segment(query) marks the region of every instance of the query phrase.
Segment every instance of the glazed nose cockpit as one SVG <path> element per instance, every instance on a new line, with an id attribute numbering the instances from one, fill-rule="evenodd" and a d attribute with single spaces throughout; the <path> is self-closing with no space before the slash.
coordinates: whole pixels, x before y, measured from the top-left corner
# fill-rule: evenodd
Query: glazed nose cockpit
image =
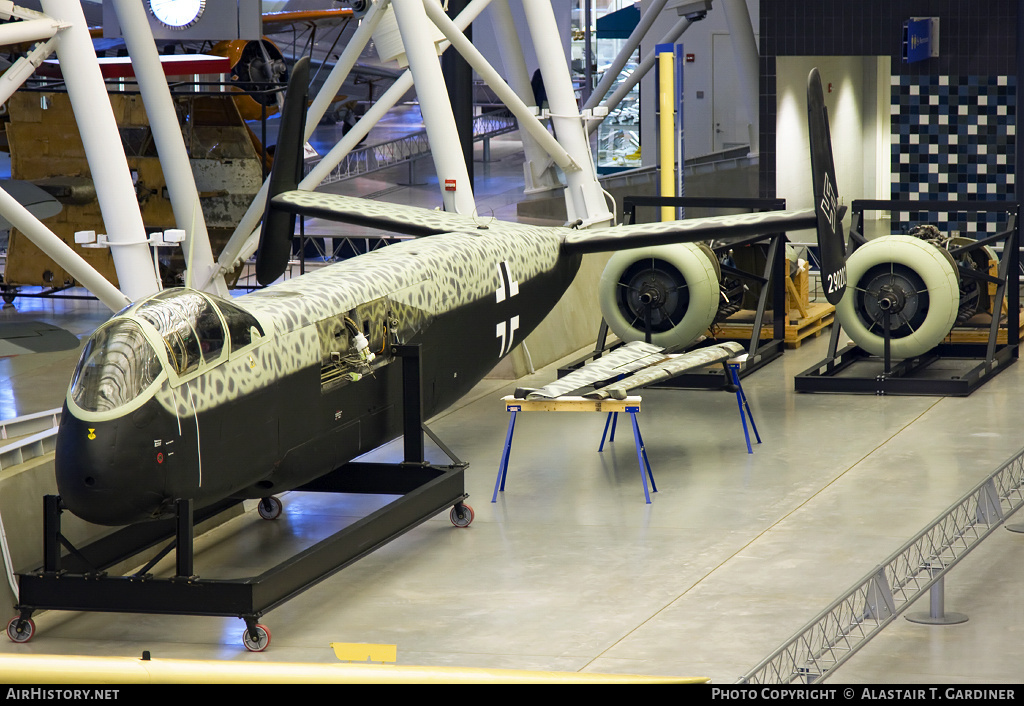
<path id="1" fill-rule="evenodd" d="M 73 378 L 70 390 L 70 397 L 79 408 L 88 412 L 99 413 L 109 412 L 130 403 L 154 383 L 162 371 L 162 364 L 155 350 L 146 337 L 140 325 L 132 319 L 116 319 L 96 331 L 87 343 Z"/>
<path id="2" fill-rule="evenodd" d="M 58 434 L 55 463 L 58 490 L 66 507 L 85 520 L 103 524 L 126 524 L 159 516 L 174 499 L 168 480 L 169 467 L 182 468 L 197 460 L 198 443 L 188 437 L 189 425 L 182 425 L 179 411 L 165 409 L 156 398 L 160 389 L 185 389 L 188 381 L 223 363 L 231 353 L 264 334 L 256 318 L 233 303 L 188 289 L 163 291 L 114 316 L 90 337 L 74 374 Z M 169 457 L 153 445 L 176 442 L 174 464 L 166 463 Z"/>

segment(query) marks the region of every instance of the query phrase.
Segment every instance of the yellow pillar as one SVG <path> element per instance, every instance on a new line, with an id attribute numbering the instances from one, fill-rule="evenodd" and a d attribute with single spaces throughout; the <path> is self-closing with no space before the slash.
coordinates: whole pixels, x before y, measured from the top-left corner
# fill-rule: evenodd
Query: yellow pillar
<path id="1" fill-rule="evenodd" d="M 675 101 L 674 48 L 672 44 L 658 44 L 656 48 L 659 70 L 659 99 L 660 121 L 659 129 L 660 193 L 662 197 L 676 197 L 675 186 L 676 181 L 675 168 Z M 661 206 L 661 221 L 670 221 L 675 219 L 676 208 L 671 206 Z"/>

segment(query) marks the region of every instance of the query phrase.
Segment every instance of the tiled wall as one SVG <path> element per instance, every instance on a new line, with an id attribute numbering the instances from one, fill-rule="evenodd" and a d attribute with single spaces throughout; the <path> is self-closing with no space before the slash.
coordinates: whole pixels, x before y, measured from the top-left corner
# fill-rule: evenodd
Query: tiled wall
<path id="1" fill-rule="evenodd" d="M 891 160 L 891 199 L 976 200 L 1009 200 L 1015 192 L 1014 154 L 1016 147 L 1016 76 L 991 76 L 904 75 L 892 77 Z M 1000 214 L 950 214 L 935 212 L 911 214 L 911 220 L 933 224 L 944 231 L 957 230 L 969 232 L 984 231 L 986 221 L 997 222 Z"/>
<path id="2" fill-rule="evenodd" d="M 1015 166 L 1020 161 L 1015 133 L 1017 82 L 1018 2 L 1008 0 L 760 0 L 761 67 L 760 146 L 761 196 L 775 197 L 776 56 L 891 56 L 892 92 L 892 198 L 975 199 L 1016 199 Z M 902 62 L 902 22 L 911 17 L 939 17 L 940 27 L 940 57 L 912 64 Z M 962 230 L 975 230 L 976 225 L 963 224 Z"/>

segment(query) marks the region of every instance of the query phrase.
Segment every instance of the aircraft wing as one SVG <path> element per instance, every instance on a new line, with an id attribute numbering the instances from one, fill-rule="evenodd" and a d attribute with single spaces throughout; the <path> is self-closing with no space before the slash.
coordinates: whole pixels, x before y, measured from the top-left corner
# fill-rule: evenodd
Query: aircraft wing
<path id="1" fill-rule="evenodd" d="M 733 358 L 744 350 L 743 346 L 735 342 L 724 342 L 720 344 L 700 348 L 689 352 L 669 356 L 664 360 L 595 391 L 582 395 L 586 398 L 598 400 L 610 399 L 625 399 L 631 391 L 678 376 L 684 372 Z"/>
<path id="2" fill-rule="evenodd" d="M 482 228 L 507 230 L 531 228 L 522 224 L 501 221 L 488 217 L 472 216 L 397 204 L 388 203 L 327 193 L 301 190 L 281 192 L 271 199 L 271 206 L 282 211 L 317 218 L 382 229 L 409 235 L 422 236 L 461 231 L 470 231 Z"/>
<path id="3" fill-rule="evenodd" d="M 262 14 L 264 32 L 268 34 L 288 30 L 297 25 L 305 25 L 311 28 L 318 28 L 333 27 L 350 21 L 354 16 L 353 10 L 348 8 L 337 8 L 331 9 L 287 11 L 266 12 Z"/>
<path id="4" fill-rule="evenodd" d="M 0 324 L 0 358 L 30 353 L 52 352 L 75 349 L 81 344 L 78 337 L 66 330 L 45 322 L 33 321 L 15 321 L 7 323 Z"/>
<path id="5" fill-rule="evenodd" d="M 815 228 L 818 222 L 814 208 L 790 211 L 774 211 L 642 224 L 638 224 L 586 230 L 573 230 L 563 239 L 562 250 L 568 254 L 602 252 L 668 244 L 755 235 Z"/>
<path id="6" fill-rule="evenodd" d="M 573 392 L 581 388 L 647 367 L 665 359 L 664 348 L 641 341 L 632 341 L 543 387 L 528 393 L 525 399 L 553 399 Z"/>

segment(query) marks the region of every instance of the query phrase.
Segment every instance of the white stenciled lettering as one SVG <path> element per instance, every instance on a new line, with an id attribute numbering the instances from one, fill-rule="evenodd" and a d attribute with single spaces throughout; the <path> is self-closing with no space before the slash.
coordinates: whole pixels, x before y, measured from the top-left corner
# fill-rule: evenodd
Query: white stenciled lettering
<path id="1" fill-rule="evenodd" d="M 845 289 L 847 282 L 847 273 L 845 264 L 841 269 L 833 273 L 827 273 L 826 280 L 826 293 L 833 293 Z"/>
<path id="2" fill-rule="evenodd" d="M 833 232 L 836 230 L 836 218 L 838 207 L 838 202 L 837 195 L 831 181 L 827 174 L 824 180 L 822 198 L 820 205 L 822 212 L 828 221 Z"/>

